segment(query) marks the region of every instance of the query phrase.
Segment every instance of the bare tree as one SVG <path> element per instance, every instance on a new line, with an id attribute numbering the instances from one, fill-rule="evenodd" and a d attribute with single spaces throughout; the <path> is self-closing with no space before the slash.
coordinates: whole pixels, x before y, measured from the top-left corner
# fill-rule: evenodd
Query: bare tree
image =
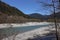
<path id="1" fill-rule="evenodd" d="M 50 0 L 51 2 L 52 3 L 47 3 L 39 1 L 37 2 L 40 3 L 41 3 L 43 7 L 47 8 L 45 7 L 47 7 L 48 10 L 50 8 L 49 12 L 50 11 L 52 11 L 54 15 L 53 14 L 55 26 L 56 32 L 56 40 L 58 40 L 58 36 L 57 27 L 56 15 L 55 13 L 59 11 L 60 9 L 60 0 Z"/>

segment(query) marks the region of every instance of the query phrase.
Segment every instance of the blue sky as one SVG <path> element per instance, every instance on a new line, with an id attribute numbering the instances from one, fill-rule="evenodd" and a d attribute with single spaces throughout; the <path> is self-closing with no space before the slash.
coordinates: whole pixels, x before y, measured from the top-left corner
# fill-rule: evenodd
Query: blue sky
<path id="1" fill-rule="evenodd" d="M 39 3 L 37 3 L 37 0 L 2 0 L 4 2 L 12 6 L 17 8 L 20 10 L 24 13 L 26 14 L 31 14 L 31 13 L 39 13 L 43 15 L 47 15 L 47 14 L 50 14 L 50 12 L 48 10 L 44 10 L 44 8 Z M 47 2 L 50 2 L 49 0 L 42 0 L 43 1 L 47 3 Z M 39 0 L 38 1 L 39 1 Z M 41 1 L 41 0 L 40 0 Z"/>

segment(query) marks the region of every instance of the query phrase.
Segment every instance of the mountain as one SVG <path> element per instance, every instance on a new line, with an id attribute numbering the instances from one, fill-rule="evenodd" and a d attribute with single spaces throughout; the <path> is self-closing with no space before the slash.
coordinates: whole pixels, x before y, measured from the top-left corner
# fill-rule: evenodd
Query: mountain
<path id="1" fill-rule="evenodd" d="M 34 17 L 32 18 L 42 19 L 43 17 L 44 16 L 38 13 L 31 13 L 33 14 L 29 14 L 29 16 Z"/>
<path id="2" fill-rule="evenodd" d="M 4 14 L 13 15 L 24 15 L 21 11 L 16 8 L 9 5 L 1 1 L 0 2 L 0 11 L 4 13 Z"/>
<path id="3" fill-rule="evenodd" d="M 20 10 L 15 7 L 10 6 L 10 5 L 5 3 L 1 1 L 0 2 L 0 23 L 18 23 L 25 22 L 34 21 L 38 21 L 38 19 L 33 18 L 28 15 L 25 14 Z"/>
<path id="4" fill-rule="evenodd" d="M 56 12 L 58 13 L 55 13 L 55 17 L 57 22 L 60 22 L 60 12 Z M 49 14 L 48 21 L 52 21 L 53 23 L 54 19 L 54 14 L 51 14 L 50 16 Z"/>
<path id="5" fill-rule="evenodd" d="M 33 13 L 28 15 L 34 18 L 40 19 L 44 21 L 54 21 L 54 14 L 53 13 L 49 15 L 42 15 L 39 13 Z M 60 12 L 56 12 L 58 13 L 55 13 L 56 17 L 56 19 L 59 23 L 60 21 Z"/>
<path id="6" fill-rule="evenodd" d="M 50 15 L 43 15 L 43 20 L 48 20 Z"/>
<path id="7" fill-rule="evenodd" d="M 43 20 L 47 20 L 49 16 L 50 15 L 42 15 L 39 13 L 33 13 L 28 15 L 31 16 L 31 17 Z"/>
<path id="8" fill-rule="evenodd" d="M 20 23 L 24 22 L 22 23 L 27 22 L 35 22 L 46 21 L 50 21 L 54 20 L 53 15 L 54 17 L 54 14 L 48 15 L 42 15 L 39 13 L 33 13 L 28 15 L 23 13 L 23 12 L 15 7 L 10 6 L 10 5 L 5 3 L 1 1 L 0 2 L 0 23 Z M 57 21 L 60 20 L 60 12 L 57 12 L 56 15 Z"/>
<path id="9" fill-rule="evenodd" d="M 14 17 L 14 15 L 18 16 L 29 17 L 29 16 L 25 14 L 20 10 L 19 10 L 15 7 L 13 7 L 1 1 L 0 2 L 0 12 L 1 12 L 8 15 L 13 15 Z M 0 15 L 1 15 L 1 14 L 0 13 Z"/>
<path id="10" fill-rule="evenodd" d="M 60 12 L 56 12 L 58 13 L 55 13 L 55 17 L 58 19 L 60 19 Z M 54 18 L 54 14 L 51 14 L 49 18 L 53 19 Z"/>

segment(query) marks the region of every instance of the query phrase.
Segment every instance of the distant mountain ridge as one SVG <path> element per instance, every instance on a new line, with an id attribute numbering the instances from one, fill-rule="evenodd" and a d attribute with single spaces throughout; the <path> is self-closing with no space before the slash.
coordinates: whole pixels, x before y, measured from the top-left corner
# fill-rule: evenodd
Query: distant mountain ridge
<path id="1" fill-rule="evenodd" d="M 19 10 L 15 7 L 13 7 L 1 1 L 0 2 L 0 23 L 18 23 L 25 22 L 34 21 L 38 21 L 38 19 L 33 18 L 28 15 L 24 14 L 23 12 Z"/>
<path id="2" fill-rule="evenodd" d="M 33 13 L 28 16 L 30 16 L 34 18 L 41 19 L 42 19 L 43 15 L 42 15 L 38 13 Z"/>
<path id="3" fill-rule="evenodd" d="M 58 13 L 55 13 L 55 17 L 58 19 L 60 19 L 60 12 L 56 12 Z M 54 14 L 52 14 L 48 17 L 52 19 L 54 18 Z"/>
<path id="4" fill-rule="evenodd" d="M 49 15 L 42 15 L 39 13 L 33 13 L 28 15 L 34 18 L 45 20 L 48 19 Z"/>
<path id="5" fill-rule="evenodd" d="M 52 21 L 53 23 L 54 20 L 54 16 L 55 17 L 56 21 L 56 22 L 60 22 L 60 12 L 57 12 L 56 14 L 55 12 L 55 16 L 54 15 L 54 14 L 53 14 L 49 15 L 49 17 L 48 21 Z"/>
<path id="6" fill-rule="evenodd" d="M 54 14 L 48 15 L 42 15 L 39 13 L 33 13 L 28 15 L 23 13 L 23 12 L 18 9 L 7 4 L 1 1 L 0 2 L 0 23 L 19 23 L 24 22 L 22 23 L 27 22 L 35 22 L 46 21 L 50 21 L 54 19 L 54 17 L 53 19 Z M 60 12 L 57 12 L 56 14 L 56 18 L 60 20 Z"/>
<path id="7" fill-rule="evenodd" d="M 39 13 L 33 13 L 28 15 L 34 18 L 40 19 L 44 21 L 49 21 L 50 19 L 50 21 L 53 20 L 54 20 L 54 14 L 46 15 L 42 15 Z M 55 13 L 55 15 L 58 22 L 58 18 L 60 21 L 60 12 L 59 12 Z"/>

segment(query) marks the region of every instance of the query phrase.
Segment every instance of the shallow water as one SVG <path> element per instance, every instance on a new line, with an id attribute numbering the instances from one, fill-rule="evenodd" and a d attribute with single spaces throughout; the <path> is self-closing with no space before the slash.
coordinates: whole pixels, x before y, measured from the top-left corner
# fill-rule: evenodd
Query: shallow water
<path id="1" fill-rule="evenodd" d="M 8 33 L 17 32 L 21 32 L 19 33 L 30 31 L 38 28 L 45 27 L 49 26 L 51 24 L 45 24 L 47 25 L 42 25 L 30 26 L 22 27 L 18 27 L 8 28 L 4 28 L 0 29 L 0 33 Z"/>
<path id="2" fill-rule="evenodd" d="M 46 24 L 42 25 L 30 26 L 20 27 L 16 27 L 4 28 L 0 29 L 0 37 L 1 39 L 6 38 L 10 36 L 15 35 L 21 33 L 22 33 L 33 30 L 43 27 L 46 28 L 44 27 L 48 27 L 53 24 Z"/>

